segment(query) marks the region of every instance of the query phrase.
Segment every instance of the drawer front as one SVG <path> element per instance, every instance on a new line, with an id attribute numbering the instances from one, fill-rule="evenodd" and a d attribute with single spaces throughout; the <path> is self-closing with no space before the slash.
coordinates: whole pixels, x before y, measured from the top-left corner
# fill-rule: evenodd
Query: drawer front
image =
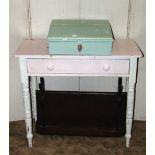
<path id="1" fill-rule="evenodd" d="M 80 74 L 78 73 L 83 74 L 128 74 L 129 70 L 129 60 L 74 60 L 68 59 L 70 60 L 57 59 L 51 60 L 53 59 L 28 59 L 27 61 L 28 73 L 31 74 Z"/>
<path id="2" fill-rule="evenodd" d="M 50 41 L 49 44 L 49 54 L 56 55 L 94 55 L 102 55 L 104 56 L 111 55 L 112 47 L 112 41 Z"/>

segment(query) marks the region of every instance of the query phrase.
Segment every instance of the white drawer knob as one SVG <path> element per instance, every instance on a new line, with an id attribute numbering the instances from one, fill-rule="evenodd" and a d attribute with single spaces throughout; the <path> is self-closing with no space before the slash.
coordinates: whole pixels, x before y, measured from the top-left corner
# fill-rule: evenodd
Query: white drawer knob
<path id="1" fill-rule="evenodd" d="M 53 71 L 54 70 L 54 66 L 51 64 L 47 66 L 47 68 L 49 71 Z"/>
<path id="2" fill-rule="evenodd" d="M 104 64 L 103 67 L 104 72 L 105 71 L 109 71 L 110 70 L 110 66 L 108 64 Z"/>

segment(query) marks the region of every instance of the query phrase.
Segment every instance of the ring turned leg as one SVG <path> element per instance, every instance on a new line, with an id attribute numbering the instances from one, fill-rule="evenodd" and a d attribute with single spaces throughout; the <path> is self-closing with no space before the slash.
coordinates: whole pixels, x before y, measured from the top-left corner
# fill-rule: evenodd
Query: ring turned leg
<path id="1" fill-rule="evenodd" d="M 36 104 L 36 85 L 37 85 L 36 81 L 36 77 L 35 76 L 31 76 L 31 83 L 30 81 L 31 85 L 31 90 L 32 104 L 33 117 L 35 120 L 36 123 L 37 117 Z"/>
<path id="2" fill-rule="evenodd" d="M 130 58 L 130 68 L 129 79 L 127 96 L 127 105 L 126 120 L 126 136 L 125 134 L 126 140 L 126 147 L 129 147 L 131 135 L 132 124 L 133 120 L 134 103 L 135 89 L 136 80 L 137 64 L 137 60 L 136 58 L 132 58 L 131 60 Z"/>
<path id="3" fill-rule="evenodd" d="M 28 80 L 27 78 L 27 82 L 23 83 L 23 94 L 24 100 L 25 114 L 25 120 L 27 133 L 28 143 L 29 147 L 32 147 L 32 136 L 33 138 L 32 129 L 32 121 L 31 112 L 30 97 L 28 82 Z"/>
<path id="4" fill-rule="evenodd" d="M 135 86 L 135 84 L 131 85 L 133 86 L 129 86 L 128 90 L 127 99 L 127 108 L 126 123 L 126 136 L 125 134 L 126 140 L 126 147 L 129 147 L 130 140 L 131 136 L 131 132 L 133 119 L 133 114 L 134 100 Z"/>
<path id="5" fill-rule="evenodd" d="M 21 81 L 23 88 L 23 97 L 24 101 L 25 115 L 25 121 L 27 134 L 28 142 L 29 147 L 32 147 L 32 136 L 33 138 L 32 129 L 32 116 L 31 109 L 30 96 L 29 85 L 29 81 L 27 73 L 27 69 L 26 58 L 22 58 L 22 57 L 18 60 L 20 60 L 20 67 Z"/>

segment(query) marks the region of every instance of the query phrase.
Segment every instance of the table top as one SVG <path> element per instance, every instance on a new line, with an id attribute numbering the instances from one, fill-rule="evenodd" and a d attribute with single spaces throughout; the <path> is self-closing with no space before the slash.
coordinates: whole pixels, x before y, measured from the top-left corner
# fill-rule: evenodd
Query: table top
<path id="1" fill-rule="evenodd" d="M 132 39 L 116 39 L 113 41 L 112 54 L 113 55 L 107 56 L 74 56 L 56 55 L 49 55 L 48 52 L 48 43 L 47 39 L 35 39 L 29 40 L 31 39 L 24 39 L 16 51 L 15 56 L 17 57 L 34 58 L 78 58 L 82 59 L 97 58 L 110 58 L 123 59 L 135 57 L 138 58 L 142 57 L 143 55 L 140 49 L 137 45 L 135 41 Z"/>

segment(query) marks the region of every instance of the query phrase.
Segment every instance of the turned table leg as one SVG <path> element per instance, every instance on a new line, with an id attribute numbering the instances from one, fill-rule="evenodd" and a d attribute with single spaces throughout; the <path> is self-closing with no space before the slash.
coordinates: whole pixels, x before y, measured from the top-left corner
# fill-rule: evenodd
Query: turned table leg
<path id="1" fill-rule="evenodd" d="M 131 60 L 130 58 L 130 72 L 128 84 L 127 100 L 127 105 L 126 120 L 126 136 L 125 134 L 126 140 L 126 147 L 129 147 L 131 135 L 132 124 L 133 120 L 134 103 L 135 91 L 136 78 L 137 66 L 137 60 L 136 58 L 132 58 Z"/>
<path id="2" fill-rule="evenodd" d="M 36 123 L 37 117 L 36 104 L 36 86 L 37 88 L 36 77 L 35 76 L 31 76 L 31 83 L 30 81 L 31 85 L 30 88 L 31 86 L 31 91 L 32 105 L 33 117 L 35 120 Z"/>
<path id="3" fill-rule="evenodd" d="M 24 58 L 20 58 L 20 69 L 21 77 L 21 81 L 23 88 L 23 97 L 24 101 L 25 115 L 25 120 L 27 135 L 28 143 L 29 147 L 32 147 L 32 136 L 33 138 L 32 129 L 32 117 L 31 108 L 30 97 L 29 86 L 29 82 L 27 74 L 27 70 L 26 59 Z"/>
<path id="4" fill-rule="evenodd" d="M 32 136 L 33 138 L 32 131 L 32 122 L 31 111 L 30 98 L 29 87 L 28 82 L 28 78 L 23 84 L 23 96 L 24 100 L 25 114 L 25 120 L 27 133 L 28 143 L 29 147 L 32 147 Z"/>

